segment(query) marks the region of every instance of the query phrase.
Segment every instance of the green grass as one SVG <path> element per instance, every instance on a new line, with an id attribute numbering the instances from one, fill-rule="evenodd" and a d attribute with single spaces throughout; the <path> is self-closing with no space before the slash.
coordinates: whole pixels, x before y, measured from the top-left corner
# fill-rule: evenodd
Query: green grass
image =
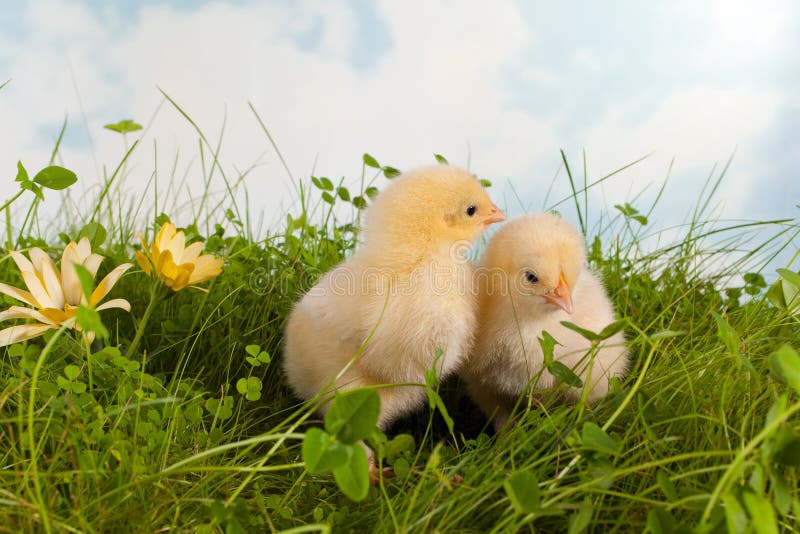
<path id="1" fill-rule="evenodd" d="M 297 178 L 298 201 L 282 228 L 256 229 L 246 204 L 246 171 L 233 178 L 218 157 L 221 140 L 213 144 L 184 113 L 198 134 L 204 190 L 188 208 L 179 209 L 183 179 L 176 169 L 168 179 L 126 166 L 129 154 L 146 149 L 125 139 L 124 155 L 106 179 L 93 212 L 79 209 L 67 190 L 57 231 L 48 230 L 33 193 L 26 192 L 6 208 L 6 248 L 18 250 L 40 245 L 58 259 L 65 242 L 87 234 L 105 257 L 99 276 L 132 259 L 139 231 L 148 239 L 169 214 L 192 239 L 205 239 L 205 250 L 227 259 L 223 274 L 206 285 L 210 293 L 186 290 L 170 295 L 155 307 L 136 352 L 126 355 L 150 300 L 150 281 L 139 269 L 130 270 L 109 295 L 130 300 L 132 312 L 106 311 L 101 316 L 111 335 L 91 345 L 91 391 L 86 348 L 72 329 L 0 349 L 0 531 L 275 531 L 480 532 L 557 531 L 634 532 L 792 530 L 799 521 L 800 380 L 792 347 L 800 349 L 800 320 L 781 288 L 791 291 L 791 272 L 773 284 L 775 267 L 777 254 L 797 251 L 797 221 L 725 222 L 711 211 L 715 192 L 724 182 L 725 171 L 711 173 L 684 225 L 662 232 L 651 227 L 662 197 L 671 193 L 667 182 L 647 206 L 642 196 L 618 207 L 590 206 L 588 190 L 614 175 L 596 180 L 574 176 L 564 154 L 565 171 L 555 179 L 568 181 L 572 195 L 547 204 L 578 222 L 587 234 L 591 266 L 602 273 L 628 333 L 632 363 L 627 378 L 615 384 L 609 397 L 595 404 L 560 405 L 558 392 L 546 392 L 519 407 L 519 423 L 503 436 L 495 438 L 454 377 L 438 389 L 455 424 L 451 434 L 440 410 L 428 410 L 398 423 L 389 431 L 384 453 L 399 475 L 369 489 L 366 499 L 356 503 L 343 494 L 330 474 L 308 474 L 301 452 L 304 433 L 322 422 L 290 394 L 279 368 L 283 326 L 292 304 L 316 279 L 354 250 L 362 208 L 395 170 L 367 157 L 354 191 L 325 179 Z M 0 281 L 24 288 L 16 266 L 5 256 L 0 261 Z M 149 180 L 148 202 L 125 195 L 124 183 Z M 250 377 L 250 399 L 236 388 L 238 380 Z M 2 297 L 2 309 L 17 303 Z M 276 146 L 265 127 L 265 143 Z"/>

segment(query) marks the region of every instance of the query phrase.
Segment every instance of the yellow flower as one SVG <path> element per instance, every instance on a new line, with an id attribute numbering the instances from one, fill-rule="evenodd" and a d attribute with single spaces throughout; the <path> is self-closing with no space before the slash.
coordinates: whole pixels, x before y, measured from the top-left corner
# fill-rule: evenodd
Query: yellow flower
<path id="1" fill-rule="evenodd" d="M 186 247 L 185 240 L 185 235 L 183 231 L 177 232 L 175 226 L 168 222 L 163 224 L 153 243 L 148 247 L 140 233 L 139 237 L 145 253 L 136 251 L 136 259 L 139 265 L 145 273 L 159 279 L 168 287 L 174 291 L 178 291 L 188 286 L 197 289 L 204 290 L 194 285 L 210 280 L 220 274 L 222 270 L 223 260 L 211 255 L 200 255 L 203 246 L 203 242 L 195 242 Z"/>
<path id="2" fill-rule="evenodd" d="M 74 322 L 79 304 L 95 306 L 98 311 L 111 308 L 120 308 L 130 312 L 130 303 L 124 299 L 112 299 L 103 304 L 96 306 L 108 293 L 123 273 L 132 267 L 131 263 L 122 264 L 110 272 L 91 293 L 88 303 L 82 290 L 74 264 L 83 265 L 94 277 L 104 256 L 91 252 L 89 240 L 84 236 L 78 243 L 70 242 L 63 251 L 60 272 L 51 258 L 39 248 L 30 248 L 29 259 L 19 252 L 8 251 L 18 267 L 28 290 L 20 289 L 0 282 L 0 292 L 24 303 L 31 307 L 13 306 L 0 313 L 0 321 L 11 319 L 34 319 L 37 323 L 13 326 L 0 330 L 0 347 L 32 338 L 70 322 L 70 327 L 79 329 Z M 88 336 L 91 341 L 95 335 L 89 331 Z"/>

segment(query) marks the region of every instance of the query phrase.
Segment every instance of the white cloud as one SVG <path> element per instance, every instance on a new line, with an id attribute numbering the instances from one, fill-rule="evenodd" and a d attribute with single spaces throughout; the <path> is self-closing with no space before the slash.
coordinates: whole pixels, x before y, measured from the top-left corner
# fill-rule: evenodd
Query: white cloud
<path id="1" fill-rule="evenodd" d="M 392 46 L 369 68 L 358 70 L 349 62 L 354 46 L 370 46 L 357 39 L 357 13 L 344 3 L 210 3 L 190 11 L 161 6 L 142 7 L 134 20 L 125 20 L 110 6 L 102 19 L 77 2 L 49 0 L 30 4 L 23 20 L 26 29 L 23 40 L 0 39 L 0 56 L 10 63 L 13 82 L 0 93 L 0 160 L 5 178 L 0 184 L 0 197 L 8 197 L 17 157 L 33 169 L 45 164 L 63 114 L 68 112 L 74 139 L 86 138 L 87 126 L 95 149 L 69 142 L 62 149 L 63 161 L 86 181 L 98 180 L 97 160 L 112 168 L 119 159 L 123 143 L 117 135 L 102 129 L 103 124 L 128 116 L 146 124 L 163 100 L 155 85 L 165 89 L 204 130 L 213 145 L 227 116 L 221 160 L 230 175 L 259 161 L 247 181 L 255 207 L 269 210 L 268 221 L 278 219 L 292 200 L 292 187 L 247 105 L 249 99 L 261 115 L 297 176 L 307 176 L 317 160 L 317 174 L 358 180 L 361 152 L 370 152 L 386 164 L 407 168 L 431 162 L 434 150 L 501 183 L 507 178 L 537 207 L 559 160 L 558 149 L 565 139 L 576 139 L 577 145 L 564 147 L 573 155 L 585 145 L 594 177 L 654 150 L 655 158 L 605 186 L 610 202 L 622 201 L 632 187 L 662 178 L 672 155 L 681 167 L 709 169 L 713 161 L 724 161 L 738 145 L 733 184 L 725 199 L 730 209 L 739 211 L 760 163 L 752 151 L 753 143 L 768 131 L 786 97 L 773 88 L 687 84 L 681 90 L 666 95 L 642 120 L 633 101 L 612 101 L 593 125 L 566 124 L 560 110 L 548 110 L 546 118 L 520 107 L 505 76 L 512 68 L 522 79 L 567 92 L 570 88 L 561 73 L 524 60 L 524 50 L 542 44 L 513 3 L 439 2 L 400 3 L 388 0 L 378 5 Z M 157 113 L 132 163 L 128 189 L 141 190 L 153 170 L 153 141 L 158 143 L 160 181 L 167 181 L 177 151 L 180 155 L 178 178 L 197 155 L 197 137 L 188 122 L 167 104 Z M 596 52 L 584 47 L 572 58 L 592 68 L 604 67 Z M 201 168 L 195 160 L 189 171 L 190 190 L 198 192 Z M 759 34 L 784 30 L 765 17 Z M 698 47 L 706 59 L 719 54 L 702 43 Z M 316 39 L 319 46 L 301 47 L 297 43 Z M 78 94 L 88 122 L 83 126 Z M 777 36 L 768 46 L 779 47 Z"/>
<path id="2" fill-rule="evenodd" d="M 747 214 L 746 203 L 753 183 L 752 176 L 758 174 L 754 143 L 764 134 L 776 118 L 783 102 L 780 96 L 771 91 L 699 87 L 675 92 L 661 101 L 657 108 L 641 121 L 633 124 L 625 115 L 625 105 L 610 109 L 603 118 L 585 131 L 583 137 L 591 158 L 592 168 L 599 177 L 642 155 L 653 153 L 649 158 L 626 173 L 636 185 L 633 189 L 628 181 L 611 181 L 603 187 L 608 198 L 615 202 L 621 202 L 632 193 L 637 193 L 647 184 L 663 181 L 671 159 L 675 159 L 673 174 L 683 178 L 685 183 L 672 184 L 681 188 L 690 188 L 694 195 L 699 192 L 702 181 L 715 162 L 721 165 L 736 151 L 735 161 L 720 196 L 725 205 L 725 212 L 733 216 Z M 684 198 L 679 201 L 688 207 L 694 203 L 695 198 Z"/>
<path id="3" fill-rule="evenodd" d="M 341 5 L 310 3 L 285 7 L 256 3 L 242 7 L 213 3 L 188 13 L 167 7 L 145 7 L 129 27 L 101 23 L 79 4 L 53 1 L 32 5 L 27 21 L 39 20 L 37 31 L 11 53 L 14 90 L 0 96 L 4 116 L 20 128 L 0 134 L 6 162 L 18 156 L 41 163 L 50 147 L 42 145 L 42 128 L 55 125 L 67 110 L 75 128 L 80 115 L 69 71 L 71 61 L 99 160 L 113 166 L 120 156 L 121 139 L 102 129 L 103 123 L 130 116 L 144 123 L 162 100 L 154 85 L 166 90 L 204 130 L 214 144 L 225 112 L 228 119 L 222 153 L 223 162 L 245 168 L 266 151 L 266 165 L 255 170 L 249 183 L 252 195 L 267 209 L 285 205 L 289 183 L 245 102 L 252 100 L 297 175 L 306 176 L 318 154 L 318 174 L 356 178 L 360 173 L 360 152 L 368 151 L 388 164 L 406 168 L 431 162 L 434 150 L 447 154 L 454 163 L 465 164 L 470 156 L 474 170 L 495 176 L 517 175 L 529 169 L 537 156 L 551 150 L 555 137 L 548 125 L 519 110 L 507 109 L 501 79 L 503 64 L 528 41 L 528 32 L 512 3 L 491 5 L 437 2 L 412 5 L 387 2 L 382 5 L 394 46 L 367 72 L 358 72 L 348 63 L 356 15 Z M 167 176 L 176 149 L 184 162 L 196 153 L 197 139 L 188 123 L 167 105 L 160 110 L 133 163 L 137 175 L 130 187 L 140 187 L 152 172 L 152 138 L 159 142 L 160 176 Z M 97 176 L 89 149 L 64 146 L 62 153 L 67 164 L 86 176 Z M 321 19 L 320 53 L 299 49 L 292 39 L 313 28 L 295 21 Z M 198 184 L 199 165 L 194 166 L 192 183 Z"/>

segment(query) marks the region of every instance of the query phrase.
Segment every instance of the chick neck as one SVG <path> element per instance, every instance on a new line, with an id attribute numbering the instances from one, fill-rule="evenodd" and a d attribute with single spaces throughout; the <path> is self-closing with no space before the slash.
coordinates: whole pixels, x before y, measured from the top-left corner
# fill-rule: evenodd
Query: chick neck
<path id="1" fill-rule="evenodd" d="M 409 239 L 407 232 L 401 235 L 386 233 L 381 241 L 368 241 L 364 243 L 360 252 L 370 259 L 371 263 L 389 267 L 398 271 L 410 271 L 421 266 L 435 264 L 444 267 L 451 267 L 458 264 L 468 262 L 459 243 L 440 238 L 436 239 L 428 233 L 418 234 L 414 239 Z"/>

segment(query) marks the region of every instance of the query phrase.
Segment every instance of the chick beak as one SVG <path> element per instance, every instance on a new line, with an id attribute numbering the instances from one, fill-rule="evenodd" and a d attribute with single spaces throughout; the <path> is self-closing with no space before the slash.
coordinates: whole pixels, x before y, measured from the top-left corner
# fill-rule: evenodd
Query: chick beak
<path id="1" fill-rule="evenodd" d="M 487 226 L 491 224 L 504 221 L 506 218 L 505 214 L 495 205 L 493 203 L 489 213 L 482 223 Z"/>
<path id="2" fill-rule="evenodd" d="M 544 297 L 549 303 L 561 308 L 569 314 L 572 314 L 573 310 L 573 306 L 570 287 L 566 281 L 563 272 L 560 276 L 557 287 L 554 289 L 553 294 L 544 295 Z"/>

